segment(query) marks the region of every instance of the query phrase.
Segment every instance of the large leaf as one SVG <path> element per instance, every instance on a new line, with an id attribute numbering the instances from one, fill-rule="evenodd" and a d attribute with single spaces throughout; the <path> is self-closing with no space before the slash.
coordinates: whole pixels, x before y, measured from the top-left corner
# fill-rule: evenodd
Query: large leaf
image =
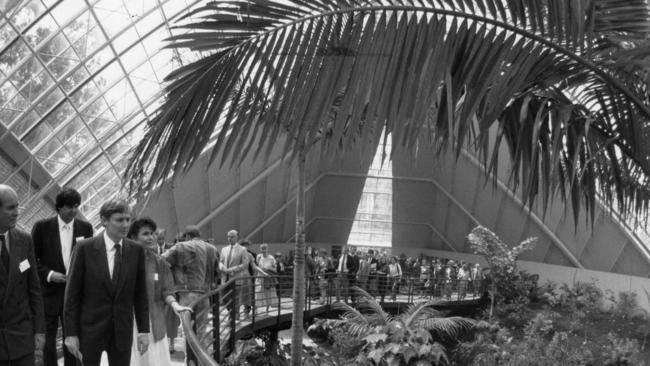
<path id="1" fill-rule="evenodd" d="M 539 0 L 503 1 L 492 0 L 352 1 L 227 0 L 206 3 L 178 24 L 178 32 L 170 38 L 168 47 L 205 50 L 209 55 L 168 75 L 167 97 L 154 116 L 142 141 L 135 149 L 126 173 L 133 191 L 147 192 L 172 175 L 183 174 L 210 145 L 212 160 L 221 153 L 221 163 L 237 164 L 249 155 L 262 156 L 284 135 L 283 154 L 293 156 L 304 148 L 320 148 L 329 153 L 338 153 L 358 144 L 376 140 L 385 128 L 401 146 L 415 151 L 420 143 L 434 144 L 440 151 L 450 147 L 458 154 L 465 148 L 480 156 L 488 174 L 496 176 L 501 144 L 509 146 L 512 185 L 521 187 L 524 202 L 531 204 L 539 199 L 545 204 L 557 194 L 572 205 L 576 218 L 582 208 L 593 215 L 598 197 L 623 214 L 647 215 L 650 168 L 650 118 L 646 38 L 650 27 L 648 0 Z"/>

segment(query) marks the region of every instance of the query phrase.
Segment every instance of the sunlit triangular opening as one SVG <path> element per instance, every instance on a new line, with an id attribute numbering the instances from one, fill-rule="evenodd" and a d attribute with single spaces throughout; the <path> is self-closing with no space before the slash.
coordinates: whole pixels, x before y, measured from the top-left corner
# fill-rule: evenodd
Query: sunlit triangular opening
<path id="1" fill-rule="evenodd" d="M 392 179 L 392 163 L 387 157 L 382 164 L 383 143 L 380 143 L 375 154 L 373 161 L 369 169 L 355 217 L 348 240 L 349 245 L 364 247 L 392 247 L 392 196 L 393 192 Z M 391 139 L 389 135 L 385 153 L 390 157 Z M 383 134 L 380 141 L 383 141 Z"/>

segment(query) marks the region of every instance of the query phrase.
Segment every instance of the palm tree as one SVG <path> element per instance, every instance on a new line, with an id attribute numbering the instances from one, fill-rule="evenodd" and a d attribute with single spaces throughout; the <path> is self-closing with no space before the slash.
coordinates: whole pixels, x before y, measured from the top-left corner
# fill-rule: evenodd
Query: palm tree
<path id="1" fill-rule="evenodd" d="M 549 199 L 557 195 L 571 204 L 576 219 L 583 208 L 592 220 L 599 199 L 626 217 L 632 214 L 647 217 L 650 194 L 649 93 L 646 62 L 650 7 L 647 0 L 377 0 L 224 0 L 210 2 L 190 12 L 177 26 L 188 31 L 171 37 L 169 47 L 205 51 L 206 56 L 167 75 L 166 98 L 150 123 L 129 164 L 126 175 L 133 192 L 147 192 L 170 176 L 184 173 L 210 145 L 210 162 L 222 153 L 221 163 L 240 164 L 246 156 L 263 157 L 283 137 L 283 155 L 303 163 L 300 175 L 304 180 L 304 157 L 315 147 L 333 155 L 360 143 L 376 140 L 383 129 L 393 136 L 393 144 L 415 151 L 421 143 L 459 152 L 466 148 L 481 158 L 487 176 L 496 177 L 501 146 L 507 146 L 512 169 L 511 184 L 521 188 L 526 205 L 538 200 L 545 209 Z M 300 324 L 304 286 L 298 286 L 303 276 L 304 219 L 297 215 L 295 324 Z M 299 365 L 302 327 L 294 326 L 293 365 Z M 300 198 L 297 213 L 305 213 Z M 304 195 L 304 185 L 299 185 L 298 196 Z"/>
<path id="2" fill-rule="evenodd" d="M 407 349 L 416 349 L 425 345 L 432 353 L 426 356 L 427 360 L 433 354 L 437 365 L 446 360 L 446 353 L 439 342 L 449 339 L 456 339 L 462 334 L 474 328 L 476 322 L 471 319 L 460 317 L 443 317 L 442 313 L 433 308 L 440 301 L 424 301 L 410 305 L 406 311 L 394 317 L 384 311 L 380 304 L 373 297 L 363 290 L 353 286 L 353 290 L 360 300 L 357 308 L 351 307 L 345 303 L 337 302 L 332 305 L 334 309 L 345 311 L 340 319 L 327 320 L 327 327 L 344 327 L 349 335 L 366 342 L 366 354 L 356 361 L 362 362 L 367 358 L 374 358 L 376 364 L 380 364 L 380 360 L 386 361 L 383 355 L 408 353 Z M 397 346 L 404 347 L 399 352 L 380 352 Z M 414 356 L 412 360 L 414 364 L 418 357 Z M 408 344 L 404 344 L 404 339 L 408 339 Z"/>

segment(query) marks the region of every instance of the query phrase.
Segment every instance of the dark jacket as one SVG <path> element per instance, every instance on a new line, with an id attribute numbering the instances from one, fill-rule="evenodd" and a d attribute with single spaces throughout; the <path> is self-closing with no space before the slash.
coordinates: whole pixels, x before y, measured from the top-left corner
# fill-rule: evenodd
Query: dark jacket
<path id="1" fill-rule="evenodd" d="M 39 221 L 32 227 L 32 238 L 34 245 L 35 255 L 38 266 L 38 272 L 41 284 L 45 309 L 45 313 L 49 315 L 57 315 L 62 313 L 63 307 L 65 287 L 65 283 L 56 283 L 47 281 L 48 274 L 53 271 L 66 274 L 66 270 L 63 262 L 60 238 L 58 216 L 55 216 L 51 218 Z M 89 238 L 93 236 L 93 229 L 90 223 L 75 218 L 73 226 L 72 245 L 71 254 L 76 246 L 76 238 L 80 237 Z"/>
<path id="2" fill-rule="evenodd" d="M 108 266 L 104 235 L 99 235 L 79 242 L 73 253 L 65 295 L 64 312 L 65 336 L 79 336 L 82 355 L 86 352 L 94 353 L 98 348 L 106 346 L 111 334 L 115 347 L 119 350 L 126 350 L 131 347 L 133 338 L 133 319 L 135 314 L 138 333 L 149 333 L 149 316 L 146 285 L 145 256 L 143 248 L 129 239 L 124 239 L 122 249 L 122 263 L 116 288 L 112 284 Z"/>
<path id="3" fill-rule="evenodd" d="M 174 286 L 172 274 L 168 262 L 156 254 L 155 249 L 145 248 L 145 259 L 147 294 L 151 324 L 151 330 L 155 342 L 159 341 L 165 338 L 166 334 L 166 322 L 165 307 L 168 306 L 165 302 L 166 296 L 174 294 L 173 290 Z"/>
<path id="4" fill-rule="evenodd" d="M 45 324 L 42 297 L 33 245 L 30 235 L 18 229 L 10 229 L 7 234 L 9 238 L 10 267 L 8 272 L 0 263 L 0 325 L 0 360 L 17 359 L 34 352 L 34 333 L 45 333 Z"/>

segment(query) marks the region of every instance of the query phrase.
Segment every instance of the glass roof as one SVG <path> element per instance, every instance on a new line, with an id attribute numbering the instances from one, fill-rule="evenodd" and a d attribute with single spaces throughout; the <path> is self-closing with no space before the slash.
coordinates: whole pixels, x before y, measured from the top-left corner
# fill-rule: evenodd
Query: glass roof
<path id="1" fill-rule="evenodd" d="M 70 186 L 80 191 L 83 198 L 81 213 L 93 223 L 98 223 L 97 210 L 102 202 L 121 193 L 122 177 L 128 151 L 143 134 L 144 123 L 160 102 L 162 79 L 173 69 L 202 55 L 195 52 L 180 53 L 176 50 L 162 49 L 164 39 L 179 31 L 170 29 L 170 23 L 200 1 L 194 0 L 25 0 L 9 2 L 9 9 L 0 9 L 0 121 L 30 152 L 34 161 L 20 163 L 1 176 L 5 183 L 19 172 L 27 172 L 26 180 L 30 180 L 28 164 L 39 163 L 59 186 Z M 44 187 L 38 187 L 20 198 L 25 203 L 42 196 Z M 31 219 L 23 214 L 21 220 L 22 227 L 29 227 Z"/>

